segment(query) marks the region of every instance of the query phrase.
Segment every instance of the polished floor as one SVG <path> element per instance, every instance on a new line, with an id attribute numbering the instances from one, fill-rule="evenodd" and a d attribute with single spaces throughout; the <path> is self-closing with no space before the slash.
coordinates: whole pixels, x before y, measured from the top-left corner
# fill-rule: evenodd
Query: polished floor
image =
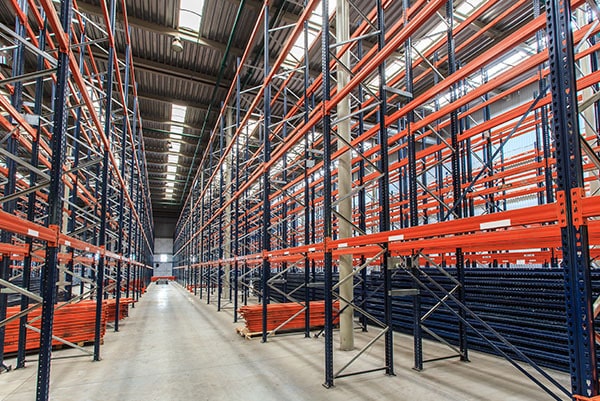
<path id="1" fill-rule="evenodd" d="M 422 372 L 412 370 L 412 338 L 395 334 L 395 377 L 378 372 L 338 379 L 334 388 L 323 388 L 323 340 L 296 335 L 274 337 L 267 343 L 261 343 L 260 339 L 247 340 L 239 336 L 234 329 L 243 323 L 232 324 L 233 311 L 229 305 L 219 313 L 213 305 L 194 297 L 177 284 L 166 285 L 151 285 L 147 293 L 121 324 L 120 331 L 107 333 L 102 350 L 102 361 L 94 362 L 76 350 L 63 350 L 52 353 L 57 358 L 52 364 L 51 399 L 59 401 L 210 400 L 243 401 L 326 400 L 336 401 L 395 400 L 494 401 L 547 400 L 551 398 L 504 360 L 473 352 L 469 364 L 452 359 L 427 364 Z M 0 400 L 10 401 L 34 400 L 37 366 L 36 356 L 31 356 L 27 368 L 0 374 Z M 358 360 L 352 369 L 368 369 L 382 365 L 382 346 L 377 344 Z M 448 350 L 439 344 L 425 343 L 426 358 L 448 355 Z M 336 352 L 335 368 L 339 369 L 354 353 Z M 357 333 L 357 345 L 365 344 L 374 333 Z M 551 372 L 564 386 L 569 387 L 568 375 Z"/>

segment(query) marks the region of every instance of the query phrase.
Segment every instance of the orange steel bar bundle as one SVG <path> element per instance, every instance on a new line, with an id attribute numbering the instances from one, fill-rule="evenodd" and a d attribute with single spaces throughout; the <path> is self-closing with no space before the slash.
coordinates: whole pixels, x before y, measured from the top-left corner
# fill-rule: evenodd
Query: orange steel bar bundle
<path id="1" fill-rule="evenodd" d="M 159 280 L 166 280 L 173 281 L 175 280 L 175 276 L 154 276 L 152 277 L 151 278 L 151 282 L 155 282 Z"/>
<path id="2" fill-rule="evenodd" d="M 63 304 L 58 304 L 55 310 L 54 319 L 53 335 L 73 343 L 85 343 L 94 341 L 95 310 L 96 306 L 95 301 L 82 301 L 77 303 L 60 306 Z M 17 351 L 18 343 L 19 321 L 15 320 L 7 324 L 6 328 L 5 347 L 5 352 L 9 353 Z M 40 337 L 38 331 L 30 330 L 27 337 L 27 342 L 26 349 L 29 351 L 39 349 Z M 32 321 L 31 325 L 39 330 L 41 322 L 40 315 L 42 310 L 38 308 L 32 311 L 28 315 L 28 320 Z M 106 332 L 106 324 L 109 318 L 109 308 L 104 308 L 101 320 L 101 336 L 103 337 Z M 7 315 L 8 318 L 18 313 L 21 309 L 17 306 L 7 308 Z M 61 345 L 61 342 L 54 340 L 52 345 Z M 105 301 L 105 305 L 108 305 L 109 301 Z M 114 307 L 112 319 L 114 320 Z"/>
<path id="3" fill-rule="evenodd" d="M 129 305 L 137 302 L 132 298 L 121 298 L 119 305 L 119 321 L 127 317 L 128 317 Z M 116 317 L 116 299 L 109 299 L 104 301 L 104 305 L 107 311 L 107 318 L 109 322 L 114 322 Z"/>
<path id="4" fill-rule="evenodd" d="M 272 331 L 296 314 L 298 314 L 284 326 L 280 329 L 283 331 L 303 330 L 305 326 L 305 311 L 299 313 L 305 306 L 297 303 L 274 303 L 267 306 L 267 330 Z M 262 305 L 248 305 L 239 308 L 239 313 L 245 320 L 247 329 L 251 333 L 258 333 L 262 331 Z M 314 301 L 310 303 L 310 326 L 315 328 L 324 326 L 325 311 L 323 301 Z M 334 323 L 337 324 L 339 320 L 337 314 L 339 310 L 339 302 L 334 302 Z"/>

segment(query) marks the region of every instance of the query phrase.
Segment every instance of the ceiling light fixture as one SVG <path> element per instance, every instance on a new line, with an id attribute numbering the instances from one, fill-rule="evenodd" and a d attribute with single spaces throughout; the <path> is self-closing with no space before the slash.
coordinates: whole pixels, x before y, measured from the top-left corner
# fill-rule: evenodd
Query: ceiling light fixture
<path id="1" fill-rule="evenodd" d="M 173 37 L 173 40 L 171 46 L 172 51 L 176 53 L 181 53 L 183 50 L 183 44 L 180 37 L 177 35 Z"/>

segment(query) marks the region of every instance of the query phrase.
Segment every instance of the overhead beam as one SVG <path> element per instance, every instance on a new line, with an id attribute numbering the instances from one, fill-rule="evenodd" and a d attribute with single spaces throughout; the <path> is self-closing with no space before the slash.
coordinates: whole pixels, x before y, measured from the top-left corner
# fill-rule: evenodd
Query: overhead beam
<path id="1" fill-rule="evenodd" d="M 214 87 L 216 83 L 216 78 L 210 75 L 199 73 L 192 70 L 173 66 L 138 57 L 134 56 L 133 60 L 136 71 L 141 71 L 148 72 L 160 75 L 170 76 L 176 78 L 194 82 L 209 86 Z M 97 48 L 93 48 L 93 52 L 94 58 L 106 62 L 108 58 L 107 54 Z M 231 81 L 224 79 L 219 88 L 228 91 Z M 117 52 L 117 57 L 121 60 L 125 60 L 125 54 L 121 52 Z"/>
<path id="2" fill-rule="evenodd" d="M 194 102 L 177 98 L 167 97 L 154 94 L 147 92 L 141 88 L 138 88 L 138 98 L 141 100 L 145 100 L 154 101 L 167 104 L 170 106 L 174 103 L 191 108 L 199 110 L 206 113 L 208 109 L 207 105 L 203 103 Z M 152 120 L 152 118 L 147 118 L 150 116 L 146 116 L 146 119 L 150 121 L 159 122 L 157 123 L 174 124 L 169 121 L 160 121 Z M 195 127 L 184 125 L 184 127 L 188 128 L 195 129 Z M 211 110 L 212 114 L 218 112 L 218 110 Z M 181 125 L 180 123 L 175 125 Z"/>
<path id="3" fill-rule="evenodd" d="M 180 39 L 190 43 L 209 48 L 225 53 L 226 48 L 226 44 L 205 38 L 200 35 L 194 35 L 186 31 L 182 31 L 163 25 L 147 21 L 134 17 L 128 16 L 128 22 L 129 26 L 173 37 L 178 36 Z M 83 2 L 78 2 L 78 7 L 81 12 L 92 15 L 103 16 L 103 11 L 101 7 Z M 244 50 L 236 47 L 231 47 L 229 51 L 233 56 L 241 56 Z M 121 12 L 117 17 L 117 22 L 123 25 L 124 20 Z"/>
<path id="4" fill-rule="evenodd" d="M 293 24 L 297 22 L 300 16 L 296 14 L 286 11 L 278 13 L 282 23 L 283 22 L 286 24 Z M 245 5 L 249 6 L 249 7 L 254 9 L 258 14 L 264 5 L 264 1 L 258 0 L 246 0 Z M 276 15 L 278 11 L 275 6 L 271 4 L 269 11 L 270 15 Z M 239 1 L 235 0 L 232 0 L 232 3 L 239 4 Z"/>

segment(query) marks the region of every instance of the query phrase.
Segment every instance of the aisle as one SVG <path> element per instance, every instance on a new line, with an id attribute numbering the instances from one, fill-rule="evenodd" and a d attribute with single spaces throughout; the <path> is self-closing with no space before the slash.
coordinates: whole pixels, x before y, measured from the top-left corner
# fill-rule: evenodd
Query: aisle
<path id="1" fill-rule="evenodd" d="M 475 354 L 473 363 L 467 364 L 451 360 L 428 365 L 424 372 L 418 373 L 411 370 L 411 338 L 396 336 L 396 378 L 377 373 L 338 380 L 335 388 L 327 390 L 321 386 L 323 379 L 322 339 L 306 339 L 301 335 L 278 337 L 263 345 L 259 339 L 245 340 L 235 333 L 231 310 L 218 313 L 215 306 L 193 297 L 176 284 L 151 285 L 148 292 L 120 325 L 120 333 L 109 332 L 105 338 L 101 362 L 92 362 L 90 357 L 54 360 L 52 367 L 51 398 L 58 401 L 217 400 L 229 401 L 336 400 L 344 401 L 385 400 L 481 400 L 482 395 L 485 400 L 544 400 L 548 398 L 503 361 L 488 356 Z M 31 361 L 27 368 L 0 375 L 0 400 L 22 401 L 35 399 L 36 361 Z M 80 354 L 74 349 L 54 352 L 55 357 Z M 429 355 L 437 350 L 443 354 L 445 350 L 429 343 L 426 348 Z M 372 349 L 367 358 L 380 358 L 378 349 Z M 493 365 L 494 377 L 485 374 Z"/>

